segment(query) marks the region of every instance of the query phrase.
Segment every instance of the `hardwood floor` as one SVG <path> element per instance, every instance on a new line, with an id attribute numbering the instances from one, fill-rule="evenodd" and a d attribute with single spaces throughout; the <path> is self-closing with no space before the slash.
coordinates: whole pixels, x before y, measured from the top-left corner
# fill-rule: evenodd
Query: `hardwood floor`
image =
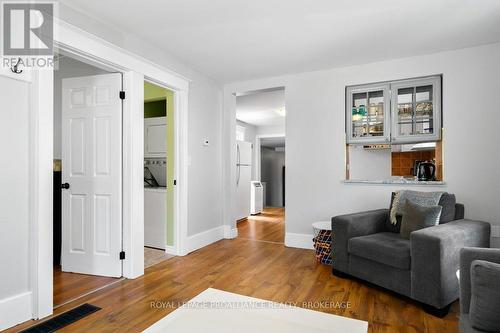
<path id="1" fill-rule="evenodd" d="M 244 239 L 274 242 L 282 244 L 284 243 L 285 228 L 284 221 L 284 208 L 278 208 L 266 207 L 261 214 L 249 217 L 237 223 L 238 233 L 238 237 Z"/>
<path id="2" fill-rule="evenodd" d="M 144 267 L 147 268 L 157 264 L 162 261 L 167 260 L 175 256 L 168 254 L 164 251 L 165 250 L 146 247 L 144 249 Z"/>
<path id="3" fill-rule="evenodd" d="M 78 297 L 117 281 L 118 279 L 114 278 L 88 275 L 64 272 L 62 272 L 60 265 L 53 268 L 53 288 L 54 306 L 61 305 Z"/>
<path id="4" fill-rule="evenodd" d="M 417 305 L 406 299 L 355 280 L 338 278 L 331 275 L 331 267 L 316 263 L 313 251 L 286 247 L 276 242 L 267 227 L 274 228 L 275 224 L 262 221 L 262 226 L 255 222 L 253 231 L 250 222 L 247 233 L 236 239 L 219 241 L 184 257 L 175 257 L 147 269 L 145 276 L 132 280 L 124 280 L 80 300 L 56 309 L 56 314 L 66 311 L 84 302 L 91 303 L 103 309 L 65 328 L 60 332 L 140 332 L 173 311 L 173 307 L 155 308 L 151 302 L 160 301 L 174 303 L 187 301 L 207 288 L 211 287 L 244 295 L 280 302 L 297 302 L 298 306 L 363 320 L 369 321 L 369 332 L 434 332 L 438 333 L 457 332 L 457 319 L 458 305 L 454 304 L 450 313 L 445 318 L 440 319 L 427 314 Z M 333 302 L 351 305 L 347 308 L 323 306 Z M 13 332 L 34 324 L 29 322 L 8 331 Z M 273 239 L 273 241 L 255 241 L 242 236 L 249 235 L 258 239 Z"/>

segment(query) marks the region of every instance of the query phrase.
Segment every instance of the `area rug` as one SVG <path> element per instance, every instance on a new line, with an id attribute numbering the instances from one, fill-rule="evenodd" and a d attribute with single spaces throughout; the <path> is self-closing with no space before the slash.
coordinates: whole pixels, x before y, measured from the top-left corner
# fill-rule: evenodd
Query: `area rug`
<path id="1" fill-rule="evenodd" d="M 215 289 L 209 288 L 144 331 L 148 333 L 179 332 L 255 333 L 278 332 L 300 333 L 307 332 L 324 333 L 329 332 L 367 333 L 368 326 L 367 322 L 292 306 L 240 295 Z"/>
<path id="2" fill-rule="evenodd" d="M 147 268 L 157 264 L 163 261 L 171 258 L 175 256 L 167 254 L 164 250 L 163 250 L 146 247 L 144 247 L 144 267 Z"/>

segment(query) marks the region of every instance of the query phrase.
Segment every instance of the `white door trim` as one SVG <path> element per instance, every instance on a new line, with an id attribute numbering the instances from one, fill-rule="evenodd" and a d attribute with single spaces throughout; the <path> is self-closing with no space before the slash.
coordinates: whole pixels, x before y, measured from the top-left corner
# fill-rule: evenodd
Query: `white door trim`
<path id="1" fill-rule="evenodd" d="M 42 70 L 37 72 L 33 71 L 32 94 L 30 112 L 30 149 L 29 153 L 30 159 L 30 241 L 30 283 L 32 295 L 32 318 L 40 318 L 51 314 L 53 305 L 53 197 L 53 72 L 46 70 Z"/>
<path id="2" fill-rule="evenodd" d="M 58 33 L 55 39 L 55 45 L 61 51 L 83 61 L 124 73 L 123 83 L 126 93 L 123 108 L 123 247 L 127 254 L 123 264 L 123 275 L 128 278 L 135 278 L 144 274 L 143 257 L 143 229 L 144 223 L 143 216 L 143 81 L 145 76 L 174 91 L 175 95 L 176 143 L 176 178 L 178 182 L 175 193 L 175 236 L 174 253 L 181 255 L 186 254 L 187 232 L 187 131 L 189 80 L 184 77 L 67 23 L 56 19 Z M 33 197 L 30 203 L 32 218 L 31 227 L 32 243 L 30 264 L 33 299 L 33 308 L 32 319 L 42 318 L 51 314 L 53 309 L 52 281 L 52 176 L 53 138 L 52 120 L 53 116 L 53 78 L 52 71 L 39 70 L 34 76 L 33 114 L 30 157 L 32 161 Z"/>

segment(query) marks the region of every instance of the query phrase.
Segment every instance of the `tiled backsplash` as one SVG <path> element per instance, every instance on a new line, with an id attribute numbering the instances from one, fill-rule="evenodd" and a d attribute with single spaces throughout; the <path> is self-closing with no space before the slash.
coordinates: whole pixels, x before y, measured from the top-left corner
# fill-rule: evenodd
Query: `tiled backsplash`
<path id="1" fill-rule="evenodd" d="M 396 176 L 413 177 L 413 168 L 415 160 L 433 160 L 435 157 L 435 151 L 416 151 L 414 152 L 392 152 L 392 176 Z"/>

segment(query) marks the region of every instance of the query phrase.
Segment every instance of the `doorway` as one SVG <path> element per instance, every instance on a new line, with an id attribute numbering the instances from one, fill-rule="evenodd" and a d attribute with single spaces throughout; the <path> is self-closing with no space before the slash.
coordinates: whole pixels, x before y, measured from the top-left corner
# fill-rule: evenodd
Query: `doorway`
<path id="1" fill-rule="evenodd" d="M 270 242 L 283 244 L 285 235 L 285 126 L 286 122 L 285 91 L 283 87 L 236 93 L 236 149 L 237 149 L 235 210 L 234 214 L 237 224 L 239 238 Z"/>
<path id="2" fill-rule="evenodd" d="M 121 190 L 122 148 L 122 105 L 118 95 L 122 88 L 122 78 L 120 73 L 114 73 L 78 60 L 67 55 L 58 54 L 55 59 L 58 69 L 54 71 L 53 159 L 53 299 L 54 309 L 118 281 L 122 275 L 122 266 L 119 256 L 122 246 Z"/>
<path id="3" fill-rule="evenodd" d="M 148 268 L 173 257 L 174 256 L 166 251 L 174 246 L 174 185 L 175 147 L 174 142 L 175 138 L 174 117 L 174 92 L 151 82 L 145 81 L 144 86 L 144 267 Z"/>
<path id="4" fill-rule="evenodd" d="M 123 191 L 122 217 L 123 229 L 122 247 L 125 254 L 122 263 L 122 273 L 125 278 L 134 279 L 144 274 L 144 220 L 143 127 L 144 79 L 174 90 L 176 139 L 175 144 L 176 159 L 175 171 L 174 202 L 175 208 L 174 245 L 171 251 L 177 255 L 186 255 L 189 249 L 187 232 L 188 154 L 188 117 L 189 83 L 188 79 L 159 65 L 112 45 L 70 25 L 58 25 L 60 33 L 55 37 L 54 44 L 56 53 L 67 55 L 75 59 L 108 71 L 122 73 L 123 87 L 126 97 L 122 102 L 123 110 L 122 126 L 123 146 Z M 30 88 L 29 135 L 25 134 L 32 148 L 27 153 L 30 159 L 30 167 L 28 171 L 30 182 L 29 198 L 25 200 L 29 208 L 30 220 L 23 234 L 31 240 L 27 261 L 29 267 L 28 280 L 31 290 L 23 295 L 23 304 L 13 302 L 8 314 L 16 317 L 11 322 L 20 322 L 30 318 L 37 319 L 45 317 L 53 313 L 53 257 L 52 253 L 53 239 L 53 110 L 53 72 L 40 70 L 29 76 L 30 71 L 25 71 L 15 76 L 31 83 Z"/>

